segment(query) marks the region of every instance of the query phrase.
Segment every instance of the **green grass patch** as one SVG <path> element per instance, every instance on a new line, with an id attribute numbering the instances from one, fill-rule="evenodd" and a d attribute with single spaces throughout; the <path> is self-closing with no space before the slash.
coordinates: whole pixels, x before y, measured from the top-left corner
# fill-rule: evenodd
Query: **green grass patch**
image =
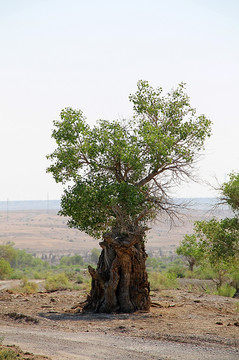
<path id="1" fill-rule="evenodd" d="M 19 358 L 16 353 L 13 350 L 9 349 L 4 348 L 0 349 L 0 360 L 14 360 Z"/>
<path id="2" fill-rule="evenodd" d="M 178 283 L 177 279 L 176 274 L 172 273 L 150 272 L 149 273 L 148 275 L 150 284 L 151 291 L 153 291 L 163 289 L 174 289 L 178 287 Z"/>
<path id="3" fill-rule="evenodd" d="M 52 291 L 65 290 L 74 288 L 72 283 L 69 279 L 65 273 L 60 273 L 58 274 L 49 274 L 46 279 L 45 282 L 45 286 L 46 290 L 50 292 Z"/>
<path id="4" fill-rule="evenodd" d="M 233 295 L 234 295 L 236 291 L 235 288 L 234 288 L 228 284 L 224 284 L 217 290 L 216 294 L 222 296 L 229 297 L 233 297 Z"/>

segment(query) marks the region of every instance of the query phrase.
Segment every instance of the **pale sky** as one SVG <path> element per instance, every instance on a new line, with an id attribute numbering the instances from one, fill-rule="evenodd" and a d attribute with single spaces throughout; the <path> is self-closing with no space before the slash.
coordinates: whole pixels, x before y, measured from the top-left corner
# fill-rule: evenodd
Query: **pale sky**
<path id="1" fill-rule="evenodd" d="M 187 92 L 191 99 L 191 105 L 213 121 L 213 135 L 207 143 L 203 157 L 197 166 L 198 172 L 205 181 L 215 184 L 214 176 L 221 182 L 225 181 L 228 173 L 239 170 L 239 109 L 239 0 L 117 0 L 7 0 L 0 0 L 0 70 L 1 74 L 0 87 L 0 159 L 1 165 L 0 188 L 0 201 L 11 200 L 60 199 L 62 192 L 62 187 L 54 182 L 50 174 L 46 174 L 45 169 L 49 165 L 45 155 L 54 151 L 55 145 L 51 137 L 52 123 L 54 119 L 58 119 L 61 109 L 69 106 L 82 109 L 90 124 L 94 124 L 97 119 L 131 118 L 132 114 L 132 107 L 128 99 L 129 94 L 135 92 L 137 81 L 141 79 L 146 80 L 154 87 L 161 86 L 166 92 L 182 81 L 187 83 Z M 199 197 L 216 196 L 208 186 L 188 184 L 176 190 L 176 196 L 185 197 Z"/>

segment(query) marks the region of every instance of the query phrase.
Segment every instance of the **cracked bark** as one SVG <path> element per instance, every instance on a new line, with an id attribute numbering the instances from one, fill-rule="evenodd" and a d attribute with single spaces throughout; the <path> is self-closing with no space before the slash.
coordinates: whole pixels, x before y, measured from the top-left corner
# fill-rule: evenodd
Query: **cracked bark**
<path id="1" fill-rule="evenodd" d="M 147 257 L 143 240 L 143 235 L 136 232 L 125 234 L 113 233 L 104 233 L 103 240 L 100 244 L 102 250 L 96 270 L 89 266 L 89 271 L 92 278 L 92 283 L 90 295 L 88 297 L 84 310 L 104 313 L 119 312 L 123 312 L 127 313 L 139 310 L 149 311 L 150 305 L 150 289 L 145 264 Z"/>

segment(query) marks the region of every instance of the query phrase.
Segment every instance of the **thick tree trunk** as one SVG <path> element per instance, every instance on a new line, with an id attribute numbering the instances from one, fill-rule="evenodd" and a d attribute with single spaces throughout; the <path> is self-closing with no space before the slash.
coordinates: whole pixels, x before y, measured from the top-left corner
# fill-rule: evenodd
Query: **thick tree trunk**
<path id="1" fill-rule="evenodd" d="M 235 294 L 234 293 L 233 298 L 239 299 L 239 288 L 237 288 Z"/>
<path id="2" fill-rule="evenodd" d="M 108 233 L 103 236 L 104 241 L 100 243 L 102 250 L 96 270 L 89 266 L 89 271 L 92 277 L 92 284 L 91 291 L 84 309 L 87 311 L 104 312 L 108 313 L 113 312 L 133 312 L 137 310 L 149 310 L 150 306 L 149 285 L 145 264 L 147 256 L 144 245 L 142 233 L 135 232 L 123 235 L 116 232 Z"/>

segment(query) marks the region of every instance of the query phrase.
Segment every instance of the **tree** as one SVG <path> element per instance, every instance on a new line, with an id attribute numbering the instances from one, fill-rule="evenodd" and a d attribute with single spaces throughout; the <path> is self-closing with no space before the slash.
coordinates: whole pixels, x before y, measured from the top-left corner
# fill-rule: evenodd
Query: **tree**
<path id="1" fill-rule="evenodd" d="M 12 270 L 11 266 L 8 261 L 7 262 L 4 258 L 0 258 L 0 278 L 1 280 L 6 278 L 10 277 L 13 272 L 13 268 Z"/>
<path id="2" fill-rule="evenodd" d="M 204 258 L 217 273 L 217 287 L 220 288 L 225 281 L 231 281 L 231 283 L 239 293 L 238 269 L 239 265 L 239 174 L 233 173 L 229 175 L 229 181 L 222 184 L 219 190 L 221 194 L 220 198 L 222 203 L 226 203 L 231 209 L 234 214 L 232 217 L 218 220 L 214 218 L 208 221 L 196 221 L 194 228 L 195 235 L 191 236 L 196 236 Z"/>
<path id="3" fill-rule="evenodd" d="M 239 174 L 238 174 L 233 173 L 229 174 L 229 181 L 222 184 L 220 191 L 221 191 L 221 201 L 229 205 L 237 218 L 238 218 L 239 214 Z"/>
<path id="4" fill-rule="evenodd" d="M 188 264 L 190 272 L 191 271 L 193 271 L 194 266 L 198 263 L 202 257 L 202 253 L 200 248 L 199 243 L 195 234 L 191 234 L 193 235 L 185 235 L 184 239 L 181 241 L 180 246 L 176 249 L 176 253 L 183 256 L 186 260 Z"/>
<path id="5" fill-rule="evenodd" d="M 195 222 L 195 226 L 194 229 L 197 235 L 204 258 L 211 266 L 217 274 L 217 287 L 220 288 L 225 281 L 228 280 L 229 274 L 234 272 L 236 266 L 238 269 L 239 261 L 239 241 L 239 223 L 237 218 L 227 218 L 219 220 L 214 218 L 208 221 L 201 221 Z"/>
<path id="6" fill-rule="evenodd" d="M 60 260 L 60 265 L 62 266 L 79 265 L 83 266 L 84 265 L 84 261 L 82 257 L 83 256 L 78 255 L 75 255 L 71 256 L 63 256 Z"/>
<path id="7" fill-rule="evenodd" d="M 116 121 L 99 120 L 97 124 L 90 129 L 81 110 L 63 109 L 60 115 L 60 120 L 54 121 L 54 129 L 51 136 L 56 140 L 57 149 L 47 157 L 52 162 L 47 171 L 51 173 L 56 181 L 67 185 L 61 200 L 61 215 L 69 217 L 68 225 L 83 231 L 96 238 L 103 238 L 100 244 L 102 250 L 96 270 L 89 266 L 89 271 L 92 277 L 92 287 L 85 309 L 101 312 L 110 312 L 114 311 L 131 312 L 139 309 L 146 310 L 150 308 L 149 285 L 145 265 L 146 257 L 145 244 L 148 221 L 165 212 L 170 216 L 174 215 L 177 205 L 169 198 L 169 189 L 192 175 L 192 167 L 197 155 L 203 148 L 205 140 L 210 134 L 210 121 L 203 115 L 197 116 L 184 90 L 186 85 L 182 84 L 163 97 L 161 88 L 155 90 L 145 81 L 138 81 L 137 92 L 129 97 L 134 109 L 134 117 L 128 121 Z"/>
<path id="8" fill-rule="evenodd" d="M 6 243 L 8 244 L 0 245 L 0 256 L 1 260 L 2 258 L 4 259 L 12 265 L 12 263 L 14 263 L 17 257 L 17 250 L 13 248 L 14 244 L 15 243 Z"/>

